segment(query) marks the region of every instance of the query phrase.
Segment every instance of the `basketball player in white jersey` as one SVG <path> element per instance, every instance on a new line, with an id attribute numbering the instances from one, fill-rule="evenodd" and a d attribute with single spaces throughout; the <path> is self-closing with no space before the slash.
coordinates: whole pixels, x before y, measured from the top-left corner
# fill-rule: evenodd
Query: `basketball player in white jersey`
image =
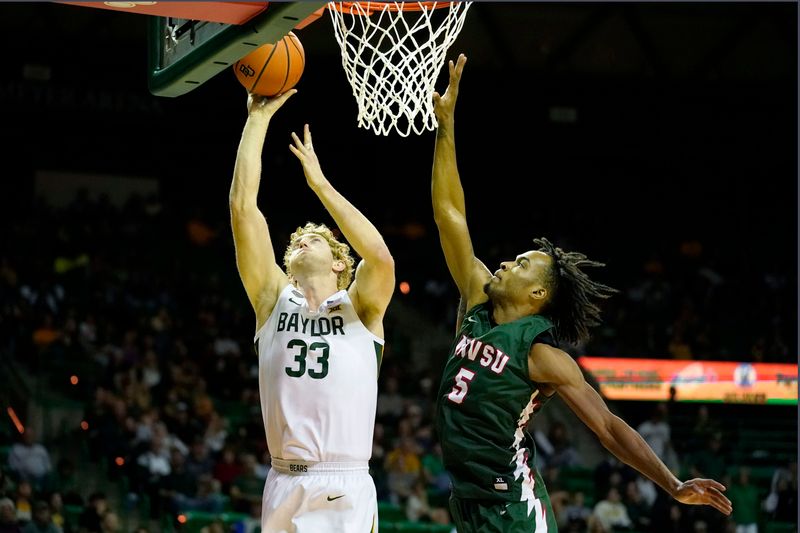
<path id="1" fill-rule="evenodd" d="M 287 532 L 310 533 L 366 533 L 377 530 L 377 503 L 374 483 L 368 471 L 376 409 L 378 371 L 384 343 L 383 318 L 394 289 L 394 261 L 379 232 L 364 215 L 335 190 L 322 173 L 307 124 L 302 142 L 293 132 L 290 149 L 302 165 L 307 182 L 361 260 L 351 285 L 354 261 L 346 244 L 337 241 L 327 226 L 308 223 L 293 233 L 283 259 L 284 270 L 278 265 L 265 218 L 257 206 L 263 144 L 271 117 L 296 90 L 268 99 L 252 95 L 248 96 L 248 116 L 238 149 L 230 195 L 231 219 L 239 273 L 256 315 L 255 345 L 258 353 L 261 406 L 272 466 L 266 481 L 262 507 L 262 532 L 267 533 Z"/>

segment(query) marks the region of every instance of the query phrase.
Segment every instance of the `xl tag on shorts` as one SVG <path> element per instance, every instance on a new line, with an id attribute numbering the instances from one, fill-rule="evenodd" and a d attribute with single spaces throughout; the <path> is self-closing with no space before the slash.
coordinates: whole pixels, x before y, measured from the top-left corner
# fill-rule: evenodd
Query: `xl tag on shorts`
<path id="1" fill-rule="evenodd" d="M 509 490 L 508 484 L 504 477 L 495 477 L 494 480 L 493 486 L 495 490 L 501 491 L 505 491 Z"/>

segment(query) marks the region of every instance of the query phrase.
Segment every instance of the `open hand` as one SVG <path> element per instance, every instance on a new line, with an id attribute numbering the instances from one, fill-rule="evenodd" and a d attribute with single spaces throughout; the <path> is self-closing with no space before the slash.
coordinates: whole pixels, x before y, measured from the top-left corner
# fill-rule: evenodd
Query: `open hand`
<path id="1" fill-rule="evenodd" d="M 726 489 L 725 486 L 715 480 L 696 478 L 681 483 L 673 496 L 677 500 L 684 504 L 697 505 L 710 505 L 726 515 L 730 515 L 732 511 L 732 505 L 729 499 L 722 494 Z"/>
<path id="2" fill-rule="evenodd" d="M 451 59 L 448 63 L 449 69 L 449 84 L 444 94 L 440 96 L 438 92 L 434 92 L 432 96 L 433 100 L 435 114 L 439 123 L 448 121 L 452 121 L 454 109 L 458 93 L 459 85 L 464 66 L 467 60 L 465 54 L 460 54 L 455 64 Z"/>
<path id="3" fill-rule="evenodd" d="M 302 142 L 294 132 L 290 133 L 295 144 L 289 144 L 289 149 L 298 159 L 301 163 L 308 183 L 313 190 L 325 180 L 316 154 L 314 150 L 309 125 L 305 123 L 304 130 L 304 139 Z"/>

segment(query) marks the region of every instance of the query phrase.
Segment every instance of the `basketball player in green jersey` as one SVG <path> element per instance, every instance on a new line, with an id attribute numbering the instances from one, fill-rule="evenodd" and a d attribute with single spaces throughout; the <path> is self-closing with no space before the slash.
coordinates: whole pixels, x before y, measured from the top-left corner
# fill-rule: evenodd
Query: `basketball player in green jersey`
<path id="1" fill-rule="evenodd" d="M 726 487 L 716 481 L 705 479 L 678 480 L 633 428 L 609 411 L 602 397 L 587 383 L 572 356 L 557 348 L 556 337 L 572 342 L 586 338 L 590 327 L 598 325 L 600 318 L 596 300 L 609 297 L 615 290 L 590 280 L 581 268 L 603 266 L 578 253 L 562 251 L 545 239 L 535 239 L 539 249 L 527 251 L 503 263 L 493 273 L 475 256 L 466 220 L 464 195 L 457 167 L 454 138 L 454 108 L 466 57 L 461 54 L 456 63 L 449 61 L 449 85 L 444 95 L 432 94 L 438 124 L 432 178 L 433 211 L 446 261 L 462 298 L 457 325 L 458 332 L 445 365 L 437 399 L 436 425 L 446 467 L 452 476 L 451 512 L 459 532 L 556 532 L 556 522 L 543 481 L 534 465 L 534 443 L 524 429 L 532 416 L 556 393 L 597 436 L 606 449 L 657 484 L 675 499 L 686 504 L 709 505 L 728 515 L 732 510 L 730 501 L 722 494 Z"/>

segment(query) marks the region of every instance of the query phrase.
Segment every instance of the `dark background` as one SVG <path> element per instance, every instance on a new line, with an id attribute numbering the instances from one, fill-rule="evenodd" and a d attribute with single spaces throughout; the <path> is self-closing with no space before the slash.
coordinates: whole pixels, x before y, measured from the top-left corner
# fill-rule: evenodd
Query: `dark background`
<path id="1" fill-rule="evenodd" d="M 506 243 L 518 251 L 535 235 L 556 236 L 606 262 L 622 277 L 637 249 L 667 249 L 682 239 L 699 239 L 713 245 L 722 263 L 758 256 L 757 267 L 794 273 L 796 241 L 796 5 L 792 3 L 623 4 L 475 3 L 449 56 L 468 54 L 457 118 L 459 158 L 478 255 L 486 257 L 492 243 Z M 212 218 L 225 219 L 230 173 L 245 112 L 243 90 L 227 70 L 187 95 L 173 99 L 153 96 L 148 93 L 146 16 L 47 3 L 0 4 L 5 69 L 0 72 L 0 141 L 3 147 L 8 207 L 24 208 L 31 198 L 33 172 L 42 169 L 158 177 L 165 200 L 206 208 Z M 286 148 L 289 132 L 311 123 L 322 165 L 334 184 L 380 224 L 422 223 L 430 230 L 429 183 L 434 133 L 411 138 L 379 137 L 355 126 L 356 105 L 339 62 L 338 51 L 327 16 L 297 33 L 306 48 L 307 66 L 297 94 L 273 121 L 265 151 L 265 178 L 261 204 L 266 213 L 290 225 L 321 217 L 321 209 L 304 184 L 301 169 Z M 552 107 L 569 107 L 577 113 L 576 123 L 557 123 L 548 118 Z M 41 65 L 49 70 L 49 81 L 25 80 L 24 65 Z M 425 269 L 442 268 L 440 256 L 434 255 Z M 292 213 L 279 214 L 286 204 L 291 194 Z M 443 73 L 437 86 L 443 91 L 447 81 Z M 411 265 L 399 265 L 401 279 Z"/>
<path id="2" fill-rule="evenodd" d="M 530 239 L 542 235 L 608 264 L 603 280 L 625 290 L 647 262 L 677 254 L 683 242 L 700 242 L 704 261 L 738 284 L 735 305 L 747 307 L 754 298 L 756 277 L 777 276 L 789 297 L 779 307 L 794 315 L 797 245 L 797 5 L 792 3 L 475 3 L 449 56 L 468 55 L 457 112 L 458 153 L 476 254 L 491 266 L 530 247 Z M 0 74 L 0 140 L 4 152 L 3 216 L 12 218 L 32 205 L 34 172 L 48 170 L 154 177 L 160 181 L 162 200 L 177 217 L 200 214 L 223 235 L 227 230 L 227 191 L 245 111 L 245 94 L 231 72 L 224 71 L 190 93 L 176 98 L 153 97 L 147 89 L 147 16 L 49 3 L 0 4 L 5 67 Z M 264 179 L 259 203 L 280 236 L 307 220 L 328 220 L 319 203 L 305 185 L 301 169 L 288 150 L 289 134 L 310 122 L 323 168 L 333 183 L 382 229 L 398 259 L 398 280 L 449 282 L 430 213 L 429 181 L 434 135 L 379 137 L 356 126 L 356 105 L 342 68 L 328 15 L 297 33 L 305 48 L 308 63 L 295 95 L 273 120 L 264 152 Z M 574 123 L 551 120 L 553 108 L 569 108 L 577 118 Z M 32 79 L 25 69 L 44 67 L 47 80 Z M 231 261 L 223 276 L 235 285 L 238 280 Z M 443 91 L 447 83 L 445 66 L 436 87 Z M 790 329 L 796 332 L 796 320 L 786 317 Z M 796 333 L 783 332 L 794 346 Z"/>

